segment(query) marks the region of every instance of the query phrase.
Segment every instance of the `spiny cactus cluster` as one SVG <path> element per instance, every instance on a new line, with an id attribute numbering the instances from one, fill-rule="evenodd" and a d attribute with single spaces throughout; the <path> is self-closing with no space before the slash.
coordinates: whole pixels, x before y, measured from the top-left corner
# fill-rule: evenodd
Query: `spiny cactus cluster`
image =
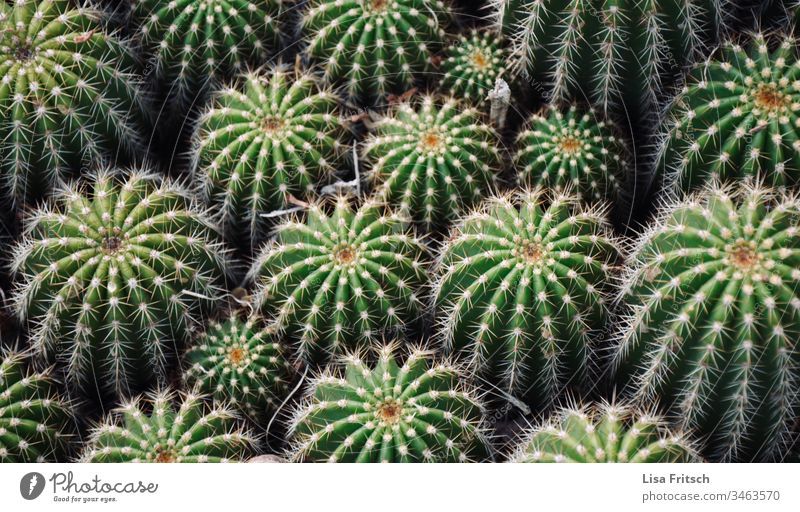
<path id="1" fill-rule="evenodd" d="M 243 235 L 256 242 L 263 238 L 268 226 L 267 213 L 286 207 L 291 197 L 303 198 L 314 192 L 317 187 L 333 170 L 339 148 L 342 125 L 336 112 L 337 98 L 330 90 L 318 90 L 315 78 L 307 74 L 296 76 L 281 67 L 262 73 L 249 73 L 244 76 L 242 89 L 228 88 L 219 92 L 211 108 L 201 117 L 197 139 L 196 165 L 199 176 L 205 183 L 206 198 L 215 209 L 221 224 L 230 238 Z"/>
<path id="2" fill-rule="evenodd" d="M 60 396 L 57 385 L 50 371 L 39 372 L 27 370 L 25 355 L 15 352 L 6 352 L 0 362 L 0 462 L 56 462 L 64 455 L 72 424 L 72 406 Z"/>
<path id="3" fill-rule="evenodd" d="M 782 197 L 761 186 L 711 188 L 666 209 L 661 218 L 639 241 L 629 263 L 621 298 L 629 305 L 615 358 L 618 381 L 628 383 L 631 392 L 645 404 L 657 399 L 686 427 L 708 438 L 707 446 L 717 457 L 747 460 L 776 454 L 798 412 L 798 360 L 796 343 L 800 336 L 800 204 L 796 196 Z"/>
<path id="4" fill-rule="evenodd" d="M 478 104 L 484 104 L 489 91 L 493 89 L 498 78 L 504 78 L 509 65 L 510 54 L 503 45 L 502 37 L 490 31 L 480 32 L 474 30 L 468 35 L 462 35 L 448 47 L 441 65 L 442 78 L 441 89 L 453 97 L 462 98 Z"/>
<path id="5" fill-rule="evenodd" d="M 96 173 L 90 187 L 75 185 L 60 192 L 55 203 L 35 211 L 27 219 L 26 237 L 15 248 L 13 263 L 18 283 L 15 305 L 18 315 L 29 325 L 32 345 L 39 356 L 63 369 L 69 384 L 126 394 L 154 378 L 163 383 L 176 345 L 186 339 L 188 332 L 220 294 L 226 270 L 225 254 L 203 212 L 184 188 L 144 171 L 132 171 L 126 175 L 109 170 Z"/>
<path id="6" fill-rule="evenodd" d="M 565 462 L 582 463 L 605 462 L 630 463 L 677 462 L 697 462 L 698 458 L 691 443 L 685 435 L 672 432 L 663 420 L 651 414 L 638 413 L 629 406 L 616 404 L 598 403 L 588 406 L 564 409 L 545 423 L 526 434 L 526 438 L 518 448 L 514 460 L 518 462 L 534 463 L 539 462 Z"/>
<path id="7" fill-rule="evenodd" d="M 670 186 L 683 191 L 696 190 L 713 179 L 726 181 L 745 176 L 755 176 L 774 186 L 792 186 L 800 182 L 800 64 L 797 41 L 787 36 L 773 52 L 764 36 L 759 33 L 749 45 L 749 50 L 732 43 L 725 45 L 720 55 L 698 67 L 691 75 L 690 82 L 672 106 L 672 126 L 668 132 L 660 155 L 659 170 Z"/>
<path id="8" fill-rule="evenodd" d="M 254 450 L 256 438 L 241 426 L 241 422 L 231 410 L 218 406 L 209 409 L 200 396 L 192 394 L 182 394 L 178 396 L 172 392 L 160 391 L 146 397 L 137 397 L 121 406 L 101 424 L 93 429 L 86 449 L 81 458 L 85 462 L 190 463 L 219 462 L 236 462 L 245 460 Z"/>
<path id="9" fill-rule="evenodd" d="M 117 36 L 104 31 L 99 12 L 87 7 L 76 6 L 71 0 L 24 0 L 0 3 L 0 187 L 4 198 L 18 204 L 56 188 L 83 165 L 105 162 L 141 149 L 143 118 L 143 94 L 138 90 L 139 81 L 133 73 L 134 63 L 128 48 Z"/>
<path id="10" fill-rule="evenodd" d="M 432 363 L 430 353 L 413 349 L 400 365 L 396 360 L 396 348 L 390 345 L 380 350 L 376 364 L 371 369 L 357 354 L 346 357 L 343 377 L 330 373 L 321 374 L 312 384 L 308 399 L 297 409 L 291 428 L 295 446 L 294 459 L 306 461 L 345 462 L 460 462 L 484 460 L 488 454 L 482 427 L 482 407 L 476 395 L 461 384 L 459 368 L 446 363 Z"/>

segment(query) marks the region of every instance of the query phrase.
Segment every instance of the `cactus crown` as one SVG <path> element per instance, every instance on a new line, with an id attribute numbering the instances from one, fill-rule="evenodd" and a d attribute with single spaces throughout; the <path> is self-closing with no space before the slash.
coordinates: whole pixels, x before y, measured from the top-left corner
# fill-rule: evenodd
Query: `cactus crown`
<path id="1" fill-rule="evenodd" d="M 656 463 L 697 462 L 698 458 L 693 447 L 684 435 L 671 432 L 660 418 L 651 414 L 640 414 L 629 406 L 602 403 L 584 407 L 563 409 L 555 416 L 542 425 L 530 431 L 512 459 L 516 462 L 553 462 L 602 463 L 606 462 L 627 463 Z"/>
<path id="2" fill-rule="evenodd" d="M 41 372 L 30 372 L 25 370 L 25 357 L 18 353 L 9 352 L 3 354 L 3 358 L 0 362 L 0 462 L 55 462 L 65 452 L 72 414 L 71 405 L 59 396 L 56 385 L 49 371 Z"/>
<path id="3" fill-rule="evenodd" d="M 733 187 L 711 188 L 667 209 L 651 231 L 643 236 L 632 255 L 621 298 L 630 304 L 628 316 L 622 327 L 615 362 L 619 383 L 627 384 L 638 400 L 651 402 L 656 398 L 687 426 L 708 437 L 707 450 L 715 457 L 746 460 L 773 456 L 797 410 L 797 365 L 793 358 L 796 340 L 800 338 L 800 235 L 800 204 L 795 196 L 781 196 L 764 187 L 742 184 Z M 754 445 L 743 440 L 759 440 Z"/>
<path id="4" fill-rule="evenodd" d="M 255 450 L 256 438 L 243 427 L 234 412 L 218 405 L 209 410 L 200 396 L 191 394 L 179 394 L 180 404 L 177 408 L 173 405 L 175 394 L 166 390 L 149 395 L 145 398 L 138 397 L 116 409 L 112 416 L 94 429 L 82 458 L 83 462 L 196 463 L 209 462 L 235 462 L 244 460 Z"/>
<path id="5" fill-rule="evenodd" d="M 100 171 L 90 179 L 91 186 L 67 188 L 59 194 L 54 206 L 46 206 L 29 216 L 26 237 L 16 248 L 13 269 L 20 279 L 15 302 L 17 312 L 22 319 L 30 321 L 32 346 L 45 360 L 61 363 L 70 384 L 100 384 L 118 393 L 126 393 L 154 375 L 163 380 L 173 345 L 183 340 L 199 314 L 220 294 L 227 265 L 215 232 L 183 188 L 143 171 L 133 171 L 124 177 L 110 171 Z"/>
<path id="6" fill-rule="evenodd" d="M 460 462 L 483 460 L 488 454 L 488 447 L 482 432 L 482 408 L 475 394 L 462 386 L 459 369 L 447 363 L 432 362 L 431 353 L 413 349 L 400 366 L 396 360 L 396 346 L 388 345 L 379 351 L 377 363 L 370 369 L 358 354 L 345 357 L 345 369 L 343 378 L 328 370 L 315 380 L 307 400 L 297 410 L 292 426 L 295 448 L 293 457 L 298 460 L 341 462 Z"/>
<path id="7" fill-rule="evenodd" d="M 452 43 L 446 50 L 445 57 L 441 64 L 441 70 L 443 74 L 440 88 L 452 96 L 466 99 L 475 103 L 481 103 L 493 88 L 497 79 L 504 77 L 508 65 L 509 55 L 503 46 L 501 37 L 490 31 L 479 32 L 474 30 L 467 36 L 461 34 L 457 42 Z"/>
<path id="8" fill-rule="evenodd" d="M 280 227 L 275 241 L 264 248 L 252 270 L 259 283 L 259 302 L 262 308 L 276 314 L 277 325 L 292 339 L 299 340 L 301 356 L 310 361 L 323 361 L 332 355 L 374 340 L 381 332 L 400 329 L 416 322 L 423 308 L 419 297 L 426 280 L 426 271 L 422 261 L 426 251 L 421 242 L 409 231 L 403 217 L 389 210 L 381 203 L 369 200 L 355 210 L 344 196 L 337 198 L 332 213 L 325 203 L 316 203 L 309 208 L 304 222 L 290 221 Z"/>

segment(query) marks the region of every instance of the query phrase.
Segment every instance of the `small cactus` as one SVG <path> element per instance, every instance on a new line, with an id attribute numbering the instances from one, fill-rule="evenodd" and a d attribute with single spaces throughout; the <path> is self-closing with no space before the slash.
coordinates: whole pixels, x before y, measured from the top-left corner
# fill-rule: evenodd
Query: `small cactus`
<path id="1" fill-rule="evenodd" d="M 209 409 L 200 395 L 180 394 L 180 403 L 176 409 L 174 393 L 162 391 L 143 397 L 137 397 L 115 410 L 113 414 L 93 430 L 81 462 L 114 463 L 126 462 L 149 463 L 193 463 L 244 462 L 253 454 L 256 441 L 252 434 L 243 428 L 235 413 L 219 405 Z"/>
<path id="2" fill-rule="evenodd" d="M 501 37 L 489 31 L 480 32 L 473 30 L 468 36 L 462 35 L 448 47 L 441 65 L 442 78 L 440 89 L 454 97 L 463 98 L 474 104 L 486 104 L 488 94 L 494 87 L 497 79 L 505 77 L 506 71 L 509 65 L 509 52 L 504 48 Z"/>
<path id="3" fill-rule="evenodd" d="M 295 447 L 292 459 L 304 461 L 353 462 L 478 462 L 488 457 L 489 449 L 482 430 L 483 410 L 476 395 L 463 386 L 459 369 L 447 363 L 434 363 L 429 352 L 413 349 L 401 367 L 395 359 L 396 348 L 388 345 L 380 351 L 377 363 L 370 369 L 357 354 L 346 357 L 343 377 L 329 370 L 314 380 L 309 396 L 296 412 L 291 430 Z"/>
<path id="4" fill-rule="evenodd" d="M 62 191 L 54 203 L 32 213 L 27 219 L 26 237 L 15 248 L 13 268 L 19 280 L 15 303 L 17 314 L 30 328 L 32 345 L 39 356 L 63 369 L 68 384 L 125 394 L 156 377 L 163 382 L 176 345 L 180 343 L 201 314 L 220 293 L 226 268 L 224 253 L 204 213 L 197 208 L 188 192 L 179 186 L 137 169 L 123 177 L 105 169 L 89 179 L 90 184 L 73 186 Z"/>
<path id="5" fill-rule="evenodd" d="M 264 321 L 257 314 L 241 320 L 235 313 L 220 322 L 213 322 L 188 351 L 185 358 L 188 368 L 183 377 L 190 389 L 196 387 L 202 393 L 211 395 L 217 402 L 227 403 L 243 412 L 249 417 L 257 421 L 269 419 L 288 394 L 288 384 L 291 367 L 286 357 L 287 348 L 274 339 L 274 330 L 264 325 Z"/>
<path id="6" fill-rule="evenodd" d="M 649 413 L 639 413 L 629 406 L 600 403 L 589 406 L 563 409 L 542 425 L 525 434 L 525 440 L 518 448 L 511 461 L 527 463 L 550 462 L 597 463 L 662 463 L 699 462 L 692 444 L 683 434 L 673 433 L 662 419 Z"/>
<path id="7" fill-rule="evenodd" d="M 613 201 L 617 198 L 628 171 L 628 158 L 623 141 L 616 135 L 616 131 L 612 125 L 597 117 L 597 113 L 592 110 L 583 113 L 574 105 L 565 110 L 551 106 L 531 117 L 526 128 L 517 137 L 518 150 L 514 157 L 514 163 L 519 172 L 518 179 L 522 186 L 544 186 L 560 191 L 569 186 L 581 200 L 591 202 L 602 200 Z"/>
<path id="8" fill-rule="evenodd" d="M 141 148 L 144 108 L 138 80 L 133 73 L 134 61 L 127 47 L 114 35 L 103 31 L 99 12 L 87 7 L 76 7 L 71 0 L 18 0 L 14 2 L 0 2 L 0 143 L 0 191 L 15 204 L 34 199 L 59 187 L 71 174 L 83 165 L 108 162 L 122 154 L 130 154 Z"/>
<path id="9" fill-rule="evenodd" d="M 464 107 L 451 97 L 440 101 L 428 95 L 415 104 L 402 102 L 390 114 L 378 120 L 363 148 L 363 156 L 372 164 L 368 177 L 380 197 L 392 204 L 400 205 L 400 211 L 428 229 L 439 227 L 451 220 L 462 210 L 471 206 L 493 190 L 502 163 L 498 148 L 500 141 L 494 130 L 482 122 L 479 112 L 471 107 Z"/>
<path id="10" fill-rule="evenodd" d="M 427 276 L 422 260 L 427 251 L 418 239 L 407 230 L 407 222 L 378 202 L 368 201 L 354 211 L 345 197 L 339 197 L 331 214 L 326 213 L 327 204 L 314 204 L 309 208 L 304 223 L 294 219 L 279 227 L 276 239 L 264 249 L 254 264 L 252 272 L 259 284 L 257 304 L 264 310 L 274 315 L 278 326 L 291 340 L 299 340 L 301 356 L 308 362 L 323 362 L 331 356 L 377 339 L 382 331 L 399 329 L 416 323 L 424 308 L 420 299 Z"/>
<path id="11" fill-rule="evenodd" d="M 315 79 L 306 73 L 296 77 L 285 69 L 276 68 L 266 73 L 249 73 L 244 76 L 242 89 L 226 88 L 219 92 L 211 108 L 201 117 L 196 138 L 196 169 L 205 181 L 205 190 L 208 201 L 216 210 L 222 226 L 230 239 L 245 233 L 253 243 L 258 243 L 268 228 L 267 219 L 262 214 L 285 207 L 293 194 L 302 198 L 314 192 L 318 183 L 332 171 L 339 148 L 338 136 L 342 133 L 342 125 L 336 112 L 337 98 L 332 92 L 318 89 Z"/>
<path id="12" fill-rule="evenodd" d="M 27 371 L 24 367 L 27 359 L 21 354 L 7 351 L 0 362 L 0 463 L 37 462 L 57 462 L 65 452 L 72 418 L 71 405 L 59 396 L 58 388 L 49 371 L 39 372 Z"/>
<path id="13" fill-rule="evenodd" d="M 444 41 L 444 26 L 450 17 L 445 3 L 439 0 L 312 0 L 302 19 L 302 30 L 306 37 L 307 46 L 305 50 L 311 61 L 321 63 L 326 81 L 333 84 L 342 85 L 350 98 L 365 101 L 381 99 L 389 93 L 399 94 L 412 87 L 417 79 L 416 74 L 428 70 L 431 54 Z"/>
<path id="14" fill-rule="evenodd" d="M 638 401 L 648 404 L 658 400 L 677 420 L 706 440 L 705 452 L 715 459 L 752 460 L 776 457 L 790 425 L 798 414 L 798 363 L 796 342 L 800 337 L 800 205 L 796 196 L 783 196 L 765 188 L 748 184 L 711 188 L 665 208 L 658 222 L 641 238 L 631 256 L 620 300 L 630 304 L 620 332 L 614 363 L 617 379 Z"/>
<path id="15" fill-rule="evenodd" d="M 463 357 L 478 376 L 502 390 L 539 403 L 549 403 L 566 387 L 580 387 L 586 380 L 594 337 L 602 330 L 607 316 L 606 293 L 617 251 L 608 229 L 602 208 L 582 208 L 574 196 L 550 194 L 541 189 L 488 199 L 480 209 L 461 220 L 443 247 L 439 265 L 439 278 L 435 286 L 434 304 L 446 351 Z"/>
<path id="16" fill-rule="evenodd" d="M 690 78 L 689 83 L 671 107 L 672 121 L 660 154 L 658 165 L 659 174 L 676 190 L 687 191 L 698 189 L 712 179 L 725 181 L 746 176 L 757 176 L 766 183 L 778 187 L 797 185 L 800 180 L 800 66 L 796 40 L 786 37 L 774 52 L 770 53 L 767 40 L 761 35 L 756 35 L 749 50 L 732 43 L 724 46 L 720 55 L 696 68 Z"/>

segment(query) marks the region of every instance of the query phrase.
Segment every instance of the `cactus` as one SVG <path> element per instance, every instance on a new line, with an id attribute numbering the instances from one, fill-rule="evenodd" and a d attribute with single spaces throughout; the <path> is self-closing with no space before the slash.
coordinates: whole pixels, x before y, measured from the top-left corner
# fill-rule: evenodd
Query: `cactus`
<path id="1" fill-rule="evenodd" d="M 28 216 L 25 239 L 16 246 L 12 265 L 18 281 L 15 305 L 18 316 L 30 326 L 32 345 L 39 356 L 63 369 L 68 383 L 82 389 L 126 394 L 155 377 L 163 382 L 176 345 L 184 339 L 200 314 L 205 311 L 220 292 L 226 266 L 224 253 L 204 213 L 197 208 L 188 192 L 176 184 L 160 180 L 144 171 L 133 171 L 124 177 L 105 169 L 91 178 L 88 186 L 76 185 L 61 191 L 54 205 L 45 206 Z"/>
<path id="2" fill-rule="evenodd" d="M 174 392 L 162 391 L 149 395 L 146 399 L 140 396 L 125 403 L 101 424 L 93 429 L 86 449 L 81 458 L 81 462 L 197 463 L 243 462 L 253 454 L 257 439 L 244 428 L 234 412 L 218 405 L 209 410 L 201 396 L 192 394 L 180 394 L 180 405 L 176 408 Z"/>
<path id="3" fill-rule="evenodd" d="M 518 150 L 514 157 L 514 163 L 519 172 L 518 179 L 523 186 L 547 186 L 560 192 L 569 186 L 583 201 L 615 200 L 627 175 L 629 163 L 624 143 L 616 134 L 614 126 L 599 118 L 593 110 L 583 113 L 574 105 L 566 110 L 551 106 L 530 118 L 527 128 L 518 134 L 517 143 Z"/>
<path id="4" fill-rule="evenodd" d="M 518 448 L 511 461 L 527 463 L 548 462 L 598 463 L 659 463 L 700 462 L 692 444 L 683 434 L 673 433 L 663 420 L 651 413 L 640 413 L 630 406 L 604 403 L 596 403 L 589 406 L 563 409 L 542 425 L 525 434 L 525 440 Z"/>
<path id="5" fill-rule="evenodd" d="M 382 199 L 400 206 L 400 211 L 428 229 L 437 228 L 451 220 L 463 209 L 472 205 L 494 188 L 497 174 L 502 165 L 498 148 L 500 141 L 493 129 L 482 123 L 479 112 L 471 107 L 463 107 L 453 98 L 439 100 L 426 95 L 417 106 L 405 102 L 398 105 L 390 115 L 381 118 L 376 124 L 363 149 L 363 156 L 372 163 L 368 178 Z"/>
<path id="6" fill-rule="evenodd" d="M 482 430 L 483 409 L 476 395 L 462 384 L 460 370 L 451 364 L 432 362 L 432 353 L 413 349 L 400 366 L 396 360 L 396 347 L 389 345 L 380 350 L 377 363 L 370 369 L 357 354 L 345 358 L 346 368 L 342 377 L 328 369 L 314 381 L 307 399 L 297 410 L 291 428 L 294 444 L 293 459 L 305 461 L 351 462 L 463 462 L 484 460 L 490 452 Z"/>
<path id="7" fill-rule="evenodd" d="M 473 30 L 468 36 L 462 35 L 448 47 L 441 65 L 441 70 L 443 74 L 440 89 L 447 92 L 451 96 L 465 99 L 476 104 L 484 104 L 490 91 L 494 88 L 496 80 L 505 76 L 509 61 L 509 53 L 504 47 L 501 37 L 489 31 L 480 32 Z"/>
<path id="8" fill-rule="evenodd" d="M 283 0 L 133 0 L 131 22 L 137 38 L 150 60 L 150 68 L 158 83 L 165 83 L 168 89 L 167 98 L 173 106 L 181 108 L 212 86 L 240 71 L 244 71 L 248 64 L 259 65 L 276 49 L 279 38 L 279 18 L 283 9 Z"/>
<path id="9" fill-rule="evenodd" d="M 305 52 L 312 62 L 322 64 L 326 82 L 343 86 L 350 98 L 364 101 L 379 100 L 389 93 L 401 93 L 413 86 L 417 79 L 415 75 L 429 69 L 429 61 L 433 51 L 442 44 L 444 37 L 444 26 L 449 18 L 448 9 L 441 0 L 315 0 L 310 3 L 301 24 L 308 43 Z"/>
<path id="10" fill-rule="evenodd" d="M 59 396 L 57 386 L 50 371 L 39 372 L 27 371 L 24 367 L 27 360 L 21 353 L 7 352 L 0 363 L 0 462 L 56 462 L 65 453 L 72 417 L 72 409 L 70 404 Z"/>
<path id="11" fill-rule="evenodd" d="M 190 389 L 196 387 L 202 393 L 209 394 L 218 402 L 230 404 L 243 412 L 249 417 L 257 421 L 268 419 L 287 396 L 291 366 L 286 358 L 286 347 L 273 339 L 273 330 L 265 326 L 263 321 L 257 314 L 241 320 L 238 315 L 233 314 L 221 322 L 213 322 L 188 351 L 185 358 L 188 367 L 183 377 Z"/>
<path id="12" fill-rule="evenodd" d="M 245 232 L 255 244 L 267 230 L 267 219 L 260 214 L 285 207 L 290 196 L 295 195 L 302 197 L 311 193 L 324 175 L 330 172 L 339 148 L 338 137 L 343 127 L 336 112 L 337 98 L 331 91 L 318 90 L 315 80 L 307 73 L 294 77 L 284 69 L 276 68 L 267 73 L 248 73 L 243 78 L 244 83 L 241 91 L 231 88 L 220 91 L 213 105 L 201 118 L 197 137 L 196 168 L 206 181 L 206 198 L 217 210 L 223 228 L 232 240 Z"/>
<path id="13" fill-rule="evenodd" d="M 613 360 L 618 380 L 638 400 L 650 404 L 656 399 L 685 426 L 707 439 L 705 450 L 712 458 L 741 460 L 768 459 L 777 455 L 791 422 L 798 416 L 798 358 L 795 344 L 800 337 L 800 295 L 797 284 L 800 279 L 800 205 L 796 196 L 783 196 L 763 187 L 745 183 L 734 186 L 710 188 L 666 208 L 654 226 L 640 239 L 631 257 L 620 300 L 630 303 Z"/>
<path id="14" fill-rule="evenodd" d="M 604 326 L 607 284 L 616 255 L 615 243 L 607 229 L 603 211 L 600 207 L 582 208 L 574 196 L 552 194 L 537 189 L 489 199 L 480 209 L 464 218 L 457 226 L 443 248 L 439 264 L 439 279 L 435 286 L 434 302 L 445 350 L 465 359 L 477 375 L 501 390 L 540 403 L 549 403 L 565 388 L 581 386 L 587 376 L 593 339 Z"/>
<path id="15" fill-rule="evenodd" d="M 278 228 L 277 238 L 263 250 L 250 273 L 258 279 L 257 303 L 264 310 L 275 316 L 277 325 L 291 340 L 299 340 L 301 356 L 308 362 L 322 362 L 335 355 L 377 339 L 381 332 L 414 325 L 424 309 L 419 297 L 428 278 L 422 259 L 427 252 L 418 239 L 406 229 L 407 225 L 400 216 L 374 201 L 368 201 L 354 211 L 345 197 L 339 197 L 331 214 L 326 213 L 326 204 L 312 204 L 308 210 L 305 222 L 292 220 Z"/>
<path id="16" fill-rule="evenodd" d="M 70 175 L 84 164 L 110 161 L 122 154 L 130 154 L 141 146 L 143 100 L 138 88 L 139 82 L 132 73 L 134 61 L 126 46 L 114 35 L 102 30 L 99 11 L 84 7 L 76 7 L 71 0 L 19 0 L 0 3 L 0 148 L 0 188 L 5 198 L 16 204 L 34 199 L 59 187 Z"/>
<path id="17" fill-rule="evenodd" d="M 748 51 L 733 43 L 725 45 L 720 55 L 695 69 L 687 86 L 671 107 L 672 121 L 659 155 L 658 170 L 670 186 L 683 192 L 701 188 L 709 179 L 726 180 L 756 175 L 770 185 L 778 187 L 796 185 L 800 179 L 800 73 L 797 44 L 793 38 L 786 37 L 775 51 L 770 53 L 766 39 L 761 35 L 756 35 Z"/>

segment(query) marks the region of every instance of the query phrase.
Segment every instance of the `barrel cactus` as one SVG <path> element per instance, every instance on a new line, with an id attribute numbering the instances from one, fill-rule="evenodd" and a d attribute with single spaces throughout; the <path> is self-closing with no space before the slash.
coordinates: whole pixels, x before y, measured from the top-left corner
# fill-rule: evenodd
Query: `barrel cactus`
<path id="1" fill-rule="evenodd" d="M 659 172 L 675 190 L 688 191 L 700 188 L 711 179 L 724 180 L 756 175 L 768 184 L 778 187 L 796 185 L 800 180 L 800 64 L 796 40 L 787 36 L 773 53 L 769 51 L 767 39 L 757 34 L 748 50 L 734 43 L 724 45 L 720 55 L 695 69 L 687 86 L 672 105 L 672 121 L 660 153 Z"/>
<path id="2" fill-rule="evenodd" d="M 357 355 L 346 356 L 344 376 L 329 370 L 314 380 L 309 396 L 296 412 L 291 428 L 295 448 L 292 458 L 303 461 L 352 462 L 467 462 L 484 460 L 489 453 L 482 427 L 483 409 L 475 393 L 464 386 L 459 369 L 448 363 L 434 362 L 431 353 L 413 349 L 400 366 L 395 359 L 397 350 L 391 345 L 380 350 L 376 364 L 371 368 Z"/>
<path id="3" fill-rule="evenodd" d="M 13 267 L 19 281 L 15 302 L 17 314 L 30 328 L 32 345 L 39 356 L 63 369 L 68 383 L 84 389 L 126 394 L 155 377 L 163 381 L 176 344 L 184 339 L 198 318 L 220 294 L 226 269 L 225 254 L 214 230 L 187 191 L 178 185 L 138 170 L 123 175 L 106 169 L 89 178 L 90 184 L 73 186 L 62 191 L 53 205 L 45 206 L 28 216 L 26 236 L 15 248 Z"/>
<path id="4" fill-rule="evenodd" d="M 453 98 L 438 100 L 431 96 L 426 96 L 416 103 L 402 102 L 388 115 L 377 121 L 363 148 L 363 156 L 372 164 L 367 177 L 381 198 L 393 204 L 398 204 L 402 212 L 427 229 L 439 227 L 454 218 L 459 212 L 475 203 L 494 188 L 497 174 L 502 165 L 498 148 L 500 141 L 494 130 L 482 121 L 479 113 L 474 107 L 465 107 Z"/>
<path id="5" fill-rule="evenodd" d="M 442 326 L 441 336 L 446 351 L 462 357 L 476 373 L 501 390 L 538 403 L 549 403 L 565 388 L 579 388 L 587 376 L 594 336 L 605 327 L 607 286 L 617 252 L 601 208 L 581 207 L 576 197 L 536 189 L 490 199 L 478 210 L 460 221 L 442 250 L 434 299 L 437 318 Z"/>
<path id="6" fill-rule="evenodd" d="M 213 321 L 184 356 L 188 368 L 183 375 L 188 387 L 198 389 L 202 393 L 211 395 L 217 402 L 228 403 L 256 421 L 268 419 L 288 395 L 288 386 L 291 367 L 287 357 L 286 347 L 275 339 L 273 330 L 256 314 L 243 319 L 236 313 L 219 322 Z"/>
<path id="7" fill-rule="evenodd" d="M 279 227 L 276 239 L 264 248 L 254 264 L 252 272 L 259 284 L 257 302 L 261 308 L 276 319 L 277 325 L 290 340 L 299 340 L 301 356 L 308 362 L 323 362 L 331 356 L 378 339 L 381 333 L 414 325 L 425 309 L 420 299 L 427 277 L 423 259 L 427 250 L 408 228 L 403 218 L 380 203 L 369 200 L 357 209 L 352 208 L 345 197 L 339 197 L 331 213 L 326 203 L 310 205 L 304 223 L 294 219 Z"/>
<path id="8" fill-rule="evenodd" d="M 657 416 L 647 413 L 640 413 L 628 405 L 596 403 L 589 406 L 566 408 L 560 411 L 542 425 L 525 434 L 525 440 L 518 448 L 512 460 L 516 462 L 532 463 L 541 462 L 603 463 L 661 463 L 700 462 L 693 446 L 685 435 L 672 432 L 667 424 Z"/>
<path id="9" fill-rule="evenodd" d="M 796 344 L 800 336 L 800 235 L 800 204 L 795 196 L 783 196 L 765 188 L 744 183 L 734 187 L 712 188 L 666 208 L 659 222 L 636 244 L 620 299 L 630 304 L 614 359 L 618 382 L 627 387 L 637 400 L 650 404 L 656 399 L 680 422 L 706 439 L 705 452 L 715 459 L 753 460 L 775 457 L 798 411 L 797 395 L 800 366 Z"/>
<path id="10" fill-rule="evenodd" d="M 209 203 L 215 207 L 221 224 L 230 239 L 235 239 L 243 234 L 257 244 L 268 230 L 268 219 L 263 214 L 286 207 L 291 196 L 304 198 L 314 192 L 316 185 L 334 170 L 333 166 L 340 151 L 339 137 L 344 129 L 336 111 L 337 97 L 330 91 L 318 89 L 315 79 L 306 73 L 294 78 L 293 73 L 281 68 L 276 68 L 267 73 L 249 73 L 244 76 L 242 89 L 227 88 L 219 92 L 211 108 L 201 117 L 196 138 L 195 167 L 205 182 L 205 192 Z"/>
<path id="11" fill-rule="evenodd" d="M 69 403 L 59 395 L 57 385 L 50 371 L 38 372 L 25 370 L 26 359 L 21 353 L 7 352 L 0 363 L 0 462 L 56 462 L 65 453 L 72 417 L 72 409 Z"/>
<path id="12" fill-rule="evenodd" d="M 306 53 L 311 61 L 322 65 L 326 82 L 343 86 L 350 98 L 364 101 L 379 100 L 389 93 L 401 93 L 413 86 L 417 78 L 416 74 L 428 70 L 431 55 L 444 40 L 444 26 L 449 19 L 448 9 L 442 0 L 312 0 L 304 14 L 301 25 L 307 41 Z"/>
<path id="13" fill-rule="evenodd" d="M 18 204 L 55 189 L 83 165 L 106 161 L 141 148 L 141 131 L 145 122 L 142 116 L 143 103 L 138 80 L 132 72 L 134 62 L 128 49 L 116 36 L 103 31 L 99 12 L 87 7 L 79 7 L 71 0 L 19 0 L 0 3 L 0 148 L 0 187 L 6 199 Z"/>
<path id="14" fill-rule="evenodd" d="M 243 462 L 253 454 L 257 439 L 244 428 L 234 412 L 219 405 L 209 408 L 201 396 L 192 394 L 180 394 L 178 406 L 174 392 L 162 391 L 154 393 L 146 398 L 139 396 L 125 403 L 91 432 L 86 449 L 81 458 L 83 462 L 112 463 L 126 462 L 149 463 L 192 463 Z"/>
<path id="15" fill-rule="evenodd" d="M 463 98 L 474 103 L 480 103 L 485 100 L 489 92 L 493 89 L 498 78 L 504 78 L 509 64 L 509 53 L 505 48 L 501 37 L 493 32 L 489 31 L 479 32 L 474 30 L 468 35 L 462 35 L 448 47 L 441 65 L 442 80 L 440 88 L 454 97 Z"/>
<path id="16" fill-rule="evenodd" d="M 525 186 L 545 186 L 561 191 L 569 186 L 583 201 L 615 200 L 628 172 L 629 161 L 623 140 L 619 138 L 613 125 L 600 118 L 594 110 L 583 112 L 574 105 L 566 109 L 550 106 L 541 112 L 531 116 L 526 129 L 519 133 L 516 144 L 518 149 L 514 157 L 514 163 L 518 171 L 518 181 Z"/>

